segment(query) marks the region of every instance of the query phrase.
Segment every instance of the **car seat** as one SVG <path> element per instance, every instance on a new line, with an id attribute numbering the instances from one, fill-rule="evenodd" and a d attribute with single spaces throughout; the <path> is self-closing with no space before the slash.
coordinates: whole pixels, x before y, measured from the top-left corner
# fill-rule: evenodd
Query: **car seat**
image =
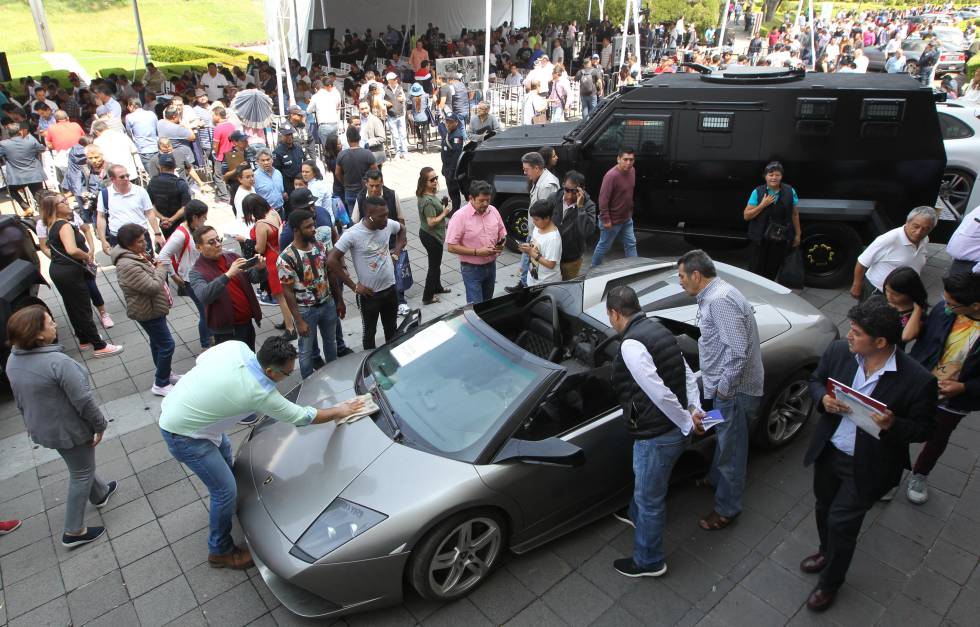
<path id="1" fill-rule="evenodd" d="M 517 336 L 515 343 L 525 350 L 543 359 L 556 363 L 560 362 L 564 352 L 559 323 L 557 303 L 550 294 L 542 294 L 526 305 L 522 311 L 523 330 Z"/>

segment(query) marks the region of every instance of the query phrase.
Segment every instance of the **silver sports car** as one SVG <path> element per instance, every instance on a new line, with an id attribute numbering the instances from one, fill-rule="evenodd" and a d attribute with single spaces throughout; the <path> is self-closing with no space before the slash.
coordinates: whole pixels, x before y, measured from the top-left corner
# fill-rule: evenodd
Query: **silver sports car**
<path id="1" fill-rule="evenodd" d="M 635 258 L 606 264 L 583 279 L 539 287 L 461 308 L 420 326 L 414 318 L 398 339 L 362 357 L 352 356 L 327 364 L 298 388 L 299 403 L 327 406 L 361 393 L 371 393 L 381 409 L 374 415 L 349 424 L 298 428 L 268 420 L 256 428 L 241 448 L 235 465 L 239 494 L 239 518 L 261 577 L 284 606 L 301 616 L 333 616 L 399 603 L 405 581 L 426 598 L 448 600 L 467 594 L 488 578 L 505 550 L 523 553 L 626 505 L 632 490 L 631 444 L 608 378 L 618 342 L 607 321 L 604 298 L 610 287 L 632 285 L 647 315 L 658 318 L 675 334 L 693 370 L 698 371 L 696 301 L 681 290 L 674 263 Z M 813 410 L 805 378 L 837 333 L 836 327 L 815 308 L 785 288 L 740 269 L 718 263 L 719 275 L 739 288 L 754 305 L 767 373 L 766 398 L 753 432 L 761 445 L 778 447 L 796 435 Z M 712 440 L 701 438 L 685 455 L 702 456 Z"/>

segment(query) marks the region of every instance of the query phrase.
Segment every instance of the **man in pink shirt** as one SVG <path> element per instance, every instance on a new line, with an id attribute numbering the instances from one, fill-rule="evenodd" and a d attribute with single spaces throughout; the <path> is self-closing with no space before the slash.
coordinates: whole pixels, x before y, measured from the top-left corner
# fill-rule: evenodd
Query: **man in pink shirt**
<path id="1" fill-rule="evenodd" d="M 493 298 L 496 275 L 496 260 L 502 250 L 506 233 L 506 228 L 497 209 L 489 204 L 493 189 L 486 181 L 476 180 L 471 183 L 469 191 L 469 202 L 454 213 L 448 224 L 446 239 L 448 251 L 459 256 L 467 303 L 479 303 Z"/>
<path id="2" fill-rule="evenodd" d="M 423 46 L 423 41 L 417 41 L 416 46 L 412 51 L 410 58 L 410 62 L 413 68 L 416 72 L 421 68 L 421 64 L 423 60 L 429 61 L 429 53 Z"/>
<path id="3" fill-rule="evenodd" d="M 227 120 L 227 111 L 223 106 L 216 105 L 211 108 L 212 121 L 214 126 L 212 143 L 214 154 L 214 167 L 216 176 L 214 177 L 216 200 L 222 202 L 230 202 L 231 198 L 223 177 L 227 170 L 225 159 L 225 154 L 232 149 L 234 145 L 229 136 L 238 129 L 233 123 Z"/>

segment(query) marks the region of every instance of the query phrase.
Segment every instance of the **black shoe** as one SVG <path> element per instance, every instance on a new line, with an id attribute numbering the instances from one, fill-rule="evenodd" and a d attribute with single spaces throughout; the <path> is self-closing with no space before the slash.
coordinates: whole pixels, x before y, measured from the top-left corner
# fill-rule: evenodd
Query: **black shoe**
<path id="1" fill-rule="evenodd" d="M 626 524 L 635 529 L 635 524 L 630 518 L 628 512 L 628 508 L 624 508 L 613 513 L 614 518 L 621 522 Z"/>
<path id="2" fill-rule="evenodd" d="M 325 365 L 325 361 L 321 357 L 317 357 L 312 360 L 312 366 L 315 371 L 321 368 Z"/>
<path id="3" fill-rule="evenodd" d="M 96 540 L 105 534 L 105 527 L 88 527 L 85 533 L 78 536 L 63 534 L 62 541 L 62 545 L 67 548 L 74 548 L 92 542 Z"/>
<path id="4" fill-rule="evenodd" d="M 836 594 L 836 590 L 822 589 L 819 586 L 812 591 L 807 600 L 806 605 L 809 610 L 815 612 L 823 612 L 830 608 L 834 601 Z"/>
<path id="5" fill-rule="evenodd" d="M 95 505 L 95 507 L 100 508 L 104 507 L 108 502 L 110 498 L 117 488 L 117 481 L 110 481 L 107 485 L 108 489 L 107 493 L 103 501 Z"/>
<path id="6" fill-rule="evenodd" d="M 820 573 L 827 566 L 827 558 L 819 552 L 803 559 L 800 564 L 800 570 L 805 573 L 810 574 Z"/>
<path id="7" fill-rule="evenodd" d="M 440 288 L 434 291 L 435 294 L 450 294 L 453 292 L 449 289 L 445 288 Z"/>
<path id="8" fill-rule="evenodd" d="M 346 346 L 338 350 L 337 354 L 338 358 L 346 356 L 354 353 L 354 351 L 353 350 Z"/>
<path id="9" fill-rule="evenodd" d="M 297 331 L 293 330 L 291 331 L 285 331 L 281 336 L 290 341 L 296 340 L 298 337 Z"/>
<path id="10" fill-rule="evenodd" d="M 525 289 L 524 285 L 520 283 L 516 284 L 517 285 L 509 286 L 505 287 L 505 292 L 510 293 L 515 293 Z"/>
<path id="11" fill-rule="evenodd" d="M 667 570 L 667 566 L 665 560 L 649 568 L 644 569 L 637 566 L 631 558 L 623 558 L 614 561 L 614 569 L 622 575 L 635 578 L 644 577 L 659 577 L 665 574 Z"/>

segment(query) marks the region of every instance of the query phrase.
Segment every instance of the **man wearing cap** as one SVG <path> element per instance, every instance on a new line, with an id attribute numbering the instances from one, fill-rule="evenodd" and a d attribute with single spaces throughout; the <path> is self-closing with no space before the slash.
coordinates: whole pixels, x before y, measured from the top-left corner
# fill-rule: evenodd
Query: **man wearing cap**
<path id="1" fill-rule="evenodd" d="M 232 143 L 232 147 L 224 155 L 225 164 L 224 168 L 225 172 L 222 177 L 228 188 L 229 198 L 234 198 L 238 188 L 238 183 L 235 173 L 239 165 L 248 162 L 254 169 L 255 165 L 255 151 L 253 147 L 248 144 L 247 136 L 240 130 L 235 130 L 229 135 L 229 139 Z"/>
<path id="2" fill-rule="evenodd" d="M 223 91 L 225 86 L 229 84 L 226 78 L 218 72 L 216 63 L 209 63 L 207 67 L 207 73 L 201 77 L 199 83 L 206 91 L 208 98 L 212 101 L 220 100 L 224 95 Z"/>
<path id="3" fill-rule="evenodd" d="M 405 159 L 408 151 L 406 121 L 406 96 L 395 72 L 389 72 L 386 76 L 386 84 L 384 90 L 384 96 L 388 114 L 387 122 L 398 158 Z"/>
<path id="4" fill-rule="evenodd" d="M 140 159 L 145 169 L 149 169 L 149 161 L 158 153 L 157 140 L 158 136 L 157 125 L 158 121 L 155 115 L 150 111 L 143 109 L 139 100 L 134 98 L 127 101 L 127 109 L 128 113 L 125 119 L 124 126 L 136 145 Z"/>
<path id="5" fill-rule="evenodd" d="M 302 163 L 305 158 L 303 150 L 295 141 L 295 130 L 291 125 L 285 124 L 279 128 L 279 140 L 274 150 L 273 156 L 274 166 L 282 175 L 284 191 L 287 195 L 294 189 L 294 179 L 300 176 Z"/>
<path id="6" fill-rule="evenodd" d="M 342 98 L 340 92 L 336 89 L 333 78 L 328 77 L 321 82 L 319 81 L 313 84 L 319 88 L 311 98 L 307 108 L 307 114 L 314 114 L 318 126 L 317 133 L 319 141 L 324 142 L 329 135 L 338 133 L 340 118 L 340 111 L 342 104 Z"/>
<path id="7" fill-rule="evenodd" d="M 298 105 L 292 105 L 287 109 L 288 123 L 294 128 L 294 142 L 302 148 L 305 154 L 309 154 L 309 148 L 312 137 L 307 124 L 305 111 Z"/>
<path id="8" fill-rule="evenodd" d="M 576 75 L 576 79 L 579 83 L 582 120 L 588 120 L 592 112 L 597 107 L 598 99 L 603 96 L 603 79 L 602 72 L 596 66 L 600 60 L 598 54 L 593 54 L 591 58 L 587 57 L 583 60 L 583 66 Z"/>
<path id="9" fill-rule="evenodd" d="M 216 200 L 223 202 L 229 202 L 231 198 L 223 176 L 227 173 L 227 165 L 225 161 L 227 153 L 231 151 L 234 145 L 230 137 L 236 130 L 234 124 L 227 119 L 227 110 L 219 104 L 215 104 L 211 110 L 213 129 L 212 141 L 214 165 L 214 174 L 213 178 L 216 196 Z"/>
<path id="10" fill-rule="evenodd" d="M 174 173 L 177 163 L 173 153 L 162 153 L 157 156 L 159 173 L 150 180 L 146 189 L 154 208 L 154 212 L 160 222 L 161 230 L 165 238 L 169 238 L 179 225 L 183 218 L 184 208 L 191 199 L 191 194 L 188 184 Z"/>
<path id="11" fill-rule="evenodd" d="M 461 204 L 460 195 L 461 191 L 456 178 L 456 170 L 462 151 L 465 139 L 465 135 L 462 129 L 462 123 L 455 115 L 451 114 L 439 126 L 439 131 L 441 138 L 441 147 L 442 173 L 446 181 L 448 193 L 454 212 L 460 208 Z"/>

